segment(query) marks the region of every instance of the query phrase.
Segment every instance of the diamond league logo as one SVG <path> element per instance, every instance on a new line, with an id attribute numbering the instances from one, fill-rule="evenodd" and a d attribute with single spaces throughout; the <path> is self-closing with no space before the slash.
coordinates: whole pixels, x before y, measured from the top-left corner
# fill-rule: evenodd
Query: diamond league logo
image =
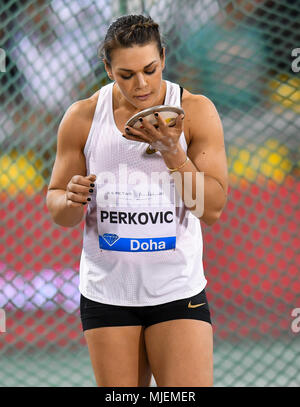
<path id="1" fill-rule="evenodd" d="M 111 246 L 118 240 L 119 240 L 119 236 L 115 234 L 109 233 L 104 233 L 102 236 L 105 241 Z"/>

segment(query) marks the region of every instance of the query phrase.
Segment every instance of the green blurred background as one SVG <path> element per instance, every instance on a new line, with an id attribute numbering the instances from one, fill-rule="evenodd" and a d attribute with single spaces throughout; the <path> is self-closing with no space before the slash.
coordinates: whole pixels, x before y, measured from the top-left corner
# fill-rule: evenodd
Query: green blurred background
<path id="1" fill-rule="evenodd" d="M 78 273 L 84 223 L 74 228 L 64 228 L 54 224 L 46 207 L 45 198 L 55 157 L 57 128 L 65 111 L 76 100 L 88 97 L 98 89 L 109 82 L 102 64 L 97 57 L 97 48 L 112 20 L 123 14 L 148 14 L 159 23 L 165 42 L 167 59 L 163 78 L 180 84 L 191 92 L 209 97 L 217 107 L 223 124 L 230 179 L 228 202 L 219 221 L 209 228 L 201 222 L 204 239 L 204 267 L 208 283 L 206 290 L 211 309 L 215 335 L 214 352 L 215 386 L 300 386 L 300 333 L 292 310 L 300 307 L 299 250 L 299 180 L 300 76 L 292 50 L 300 46 L 299 12 L 300 4 L 297 0 L 143 0 L 112 1 L 62 0 L 2 0 L 0 8 L 0 245 L 0 306 L 6 314 L 5 332 L 0 333 L 0 386 L 96 386 L 80 324 L 79 309 Z"/>

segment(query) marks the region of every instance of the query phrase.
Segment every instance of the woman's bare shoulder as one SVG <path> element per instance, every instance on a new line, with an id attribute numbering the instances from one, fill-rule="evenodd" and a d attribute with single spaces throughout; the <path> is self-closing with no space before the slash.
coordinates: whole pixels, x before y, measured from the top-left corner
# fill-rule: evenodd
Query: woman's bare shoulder
<path id="1" fill-rule="evenodd" d="M 91 126 L 95 111 L 97 103 L 100 90 L 92 94 L 89 98 L 81 99 L 73 103 L 69 108 L 66 114 L 73 122 L 75 126 L 78 130 L 78 135 L 80 138 L 79 142 L 82 148 L 84 148 Z"/>
<path id="2" fill-rule="evenodd" d="M 191 131 L 193 119 L 195 115 L 199 116 L 205 116 L 205 108 L 208 103 L 213 103 L 207 97 L 201 94 L 194 94 L 190 92 L 184 88 L 182 96 L 182 107 L 185 113 L 185 120 L 184 120 L 186 140 L 187 140 L 187 145 L 189 145 L 191 141 L 191 137 L 192 132 Z"/>
<path id="3" fill-rule="evenodd" d="M 81 99 L 75 102 L 70 106 L 70 110 L 81 119 L 90 120 L 94 119 L 93 118 L 97 103 L 100 90 L 99 90 L 93 94 L 89 97 L 84 99 Z"/>
<path id="4" fill-rule="evenodd" d="M 182 97 L 182 103 L 184 103 L 189 106 L 189 105 L 193 105 L 195 102 L 199 102 L 199 101 L 204 104 L 211 102 L 209 98 L 206 96 L 202 94 L 195 94 L 190 92 L 186 89 L 184 87 Z"/>
<path id="5" fill-rule="evenodd" d="M 191 120 L 195 115 L 200 116 L 207 116 L 207 112 L 215 112 L 216 108 L 212 100 L 208 97 L 202 94 L 194 94 L 184 89 L 182 97 L 182 106 L 185 112 L 185 118 L 187 122 Z"/>

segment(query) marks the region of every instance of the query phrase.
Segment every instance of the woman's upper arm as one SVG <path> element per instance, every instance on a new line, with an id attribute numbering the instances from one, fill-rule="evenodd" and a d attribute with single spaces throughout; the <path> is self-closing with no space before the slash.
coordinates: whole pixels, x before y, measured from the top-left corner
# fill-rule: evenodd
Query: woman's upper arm
<path id="1" fill-rule="evenodd" d="M 49 185 L 47 190 L 56 189 L 61 189 L 66 190 L 67 185 L 74 175 L 86 175 L 86 166 L 85 157 L 83 151 L 83 142 L 85 134 L 87 130 L 87 124 L 82 112 L 82 101 L 78 101 L 70 106 L 63 117 L 58 129 L 57 138 L 57 147 L 56 156 Z"/>
<path id="2" fill-rule="evenodd" d="M 228 169 L 222 123 L 216 108 L 210 99 L 202 95 L 192 95 L 188 104 L 189 126 L 190 141 L 187 153 L 189 157 L 198 169 L 208 175 L 216 179 L 222 187 L 226 196 L 228 189 Z"/>

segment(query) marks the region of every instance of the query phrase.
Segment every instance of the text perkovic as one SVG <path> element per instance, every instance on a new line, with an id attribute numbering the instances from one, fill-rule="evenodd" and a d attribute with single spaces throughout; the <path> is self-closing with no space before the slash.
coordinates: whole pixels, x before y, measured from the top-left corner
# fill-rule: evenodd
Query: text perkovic
<path id="1" fill-rule="evenodd" d="M 141 224 L 139 225 L 155 224 L 172 223 L 174 219 L 173 218 L 173 212 L 169 211 L 163 212 L 164 211 L 154 212 L 136 212 L 114 211 L 108 211 L 100 210 L 100 222 L 108 222 L 112 224 Z"/>

